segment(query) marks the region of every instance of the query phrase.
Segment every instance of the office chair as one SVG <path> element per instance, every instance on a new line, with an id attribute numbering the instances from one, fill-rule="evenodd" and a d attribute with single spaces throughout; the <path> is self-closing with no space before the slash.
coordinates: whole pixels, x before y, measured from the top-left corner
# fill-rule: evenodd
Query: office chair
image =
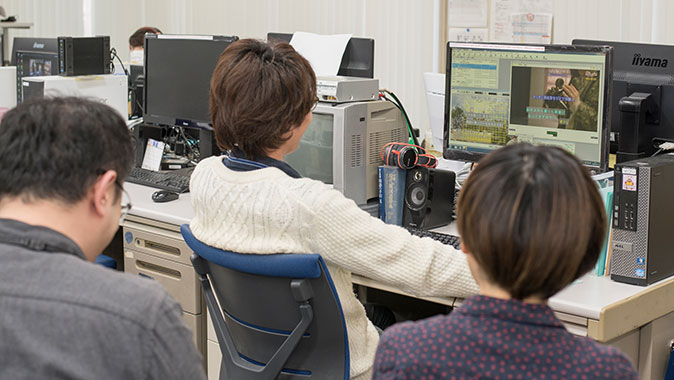
<path id="1" fill-rule="evenodd" d="M 346 326 L 340 302 L 325 263 L 319 254 L 275 254 L 269 255 L 241 254 L 208 246 L 194 237 L 188 225 L 184 224 L 180 229 L 186 243 L 194 252 L 191 259 L 200 280 L 222 353 L 220 379 L 278 379 L 348 379 L 350 366 Z"/>

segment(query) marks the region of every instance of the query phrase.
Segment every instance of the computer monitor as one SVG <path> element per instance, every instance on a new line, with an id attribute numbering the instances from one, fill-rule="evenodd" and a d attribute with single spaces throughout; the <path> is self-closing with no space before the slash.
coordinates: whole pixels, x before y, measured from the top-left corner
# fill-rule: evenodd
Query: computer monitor
<path id="1" fill-rule="evenodd" d="M 605 171 L 608 167 L 608 119 L 610 115 L 610 84 L 612 73 L 612 48 L 603 46 L 527 45 L 488 43 L 465 43 L 449 42 L 447 46 L 447 59 L 443 157 L 450 159 L 475 161 L 492 151 L 508 144 L 523 142 L 561 147 L 573 153 L 593 172 Z"/>
<path id="2" fill-rule="evenodd" d="M 656 152 L 653 140 L 674 140 L 674 109 L 668 106 L 674 98 L 674 46 L 576 39 L 572 44 L 591 45 L 605 45 L 612 46 L 614 50 L 614 71 L 612 84 L 613 100 L 610 130 L 611 134 L 611 151 L 616 154 L 616 162 L 622 162 L 649 156 Z"/>
<path id="3" fill-rule="evenodd" d="M 374 101 L 352 102 L 339 104 L 319 102 L 313 111 L 313 119 L 304 134 L 296 151 L 284 157 L 285 161 L 298 171 L 302 176 L 321 181 L 334 187 L 361 207 L 378 198 L 377 167 L 383 163 L 380 157 L 380 152 L 385 143 L 407 141 L 408 133 L 401 112 L 393 103 L 381 100 Z"/>
<path id="4" fill-rule="evenodd" d="M 11 60 L 11 65 L 17 66 L 17 83 L 16 81 L 17 104 L 21 103 L 23 99 L 21 86 L 23 77 L 30 76 L 57 75 L 58 60 L 57 39 L 52 38 L 15 37 L 13 41 Z"/>
<path id="5" fill-rule="evenodd" d="M 11 60 L 11 66 L 17 66 L 17 52 L 28 52 L 57 54 L 58 50 L 57 38 L 45 38 L 23 37 L 14 37 L 13 42 Z"/>
<path id="6" fill-rule="evenodd" d="M 213 71 L 223 51 L 233 42 L 239 39 L 235 36 L 179 35 L 154 34 L 148 33 L 145 37 L 144 50 L 143 124 L 134 130 L 137 143 L 137 166 L 142 162 L 147 137 L 163 141 L 167 136 L 166 127 L 180 127 L 184 135 L 185 145 L 190 147 L 192 142 L 198 141 L 199 160 L 214 154 L 218 151 L 210 124 L 209 101 L 210 82 Z"/>
<path id="7" fill-rule="evenodd" d="M 210 122 L 209 105 L 209 93 L 211 76 L 221 53 L 239 37 L 188 35 L 145 34 L 144 71 L 145 84 L 144 89 L 144 122 L 169 126 L 208 127 Z"/>
<path id="8" fill-rule="evenodd" d="M 374 39 L 352 37 L 347 44 L 337 75 L 344 76 L 350 76 L 368 78 L 374 78 Z M 287 42 L 291 41 L 293 33 L 279 33 L 271 32 L 267 34 L 267 40 L 279 40 Z"/>

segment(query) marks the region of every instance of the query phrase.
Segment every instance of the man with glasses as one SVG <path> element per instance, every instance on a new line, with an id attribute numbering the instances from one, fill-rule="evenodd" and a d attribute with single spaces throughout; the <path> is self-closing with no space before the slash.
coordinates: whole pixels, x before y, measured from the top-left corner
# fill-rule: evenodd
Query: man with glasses
<path id="1" fill-rule="evenodd" d="M 117 230 L 123 213 L 131 207 L 122 185 L 134 159 L 132 139 L 122 118 L 111 108 L 99 102 L 77 98 L 64 97 L 39 99 L 23 103 L 5 114 L 0 127 L 0 378 L 15 379 L 49 378 L 54 379 L 205 379 L 202 358 L 194 346 L 191 333 L 184 324 L 179 305 L 155 282 L 92 264 L 96 257 L 109 243 Z"/>

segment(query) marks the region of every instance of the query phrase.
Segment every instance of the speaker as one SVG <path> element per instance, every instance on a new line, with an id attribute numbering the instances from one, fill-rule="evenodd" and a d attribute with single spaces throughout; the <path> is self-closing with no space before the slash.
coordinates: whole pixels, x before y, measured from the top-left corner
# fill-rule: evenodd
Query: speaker
<path id="1" fill-rule="evenodd" d="M 434 168 L 417 167 L 406 172 L 406 187 L 403 211 L 403 226 L 409 226 L 422 229 L 429 229 L 448 224 L 452 220 L 454 193 L 455 195 L 455 173 L 452 171 Z"/>

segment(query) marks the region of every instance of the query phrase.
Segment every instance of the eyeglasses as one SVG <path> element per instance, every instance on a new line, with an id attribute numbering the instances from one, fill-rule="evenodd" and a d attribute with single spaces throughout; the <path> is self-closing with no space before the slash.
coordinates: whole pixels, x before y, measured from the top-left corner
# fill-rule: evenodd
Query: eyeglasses
<path id="1" fill-rule="evenodd" d="M 311 111 L 314 111 L 319 101 L 319 99 L 317 96 L 312 106 Z"/>
<path id="2" fill-rule="evenodd" d="M 120 225 L 124 220 L 129 211 L 132 207 L 129 194 L 118 180 L 115 180 L 115 185 L 120 188 L 122 194 L 120 204 L 121 209 L 121 213 L 119 221 Z M 98 169 L 94 172 L 100 176 L 107 171 L 103 169 Z"/>
<path id="3" fill-rule="evenodd" d="M 115 183 L 121 190 L 122 194 L 121 199 L 121 213 L 119 221 L 120 225 L 124 220 L 128 213 L 132 207 L 129 194 L 128 193 L 119 182 L 116 179 Z"/>

